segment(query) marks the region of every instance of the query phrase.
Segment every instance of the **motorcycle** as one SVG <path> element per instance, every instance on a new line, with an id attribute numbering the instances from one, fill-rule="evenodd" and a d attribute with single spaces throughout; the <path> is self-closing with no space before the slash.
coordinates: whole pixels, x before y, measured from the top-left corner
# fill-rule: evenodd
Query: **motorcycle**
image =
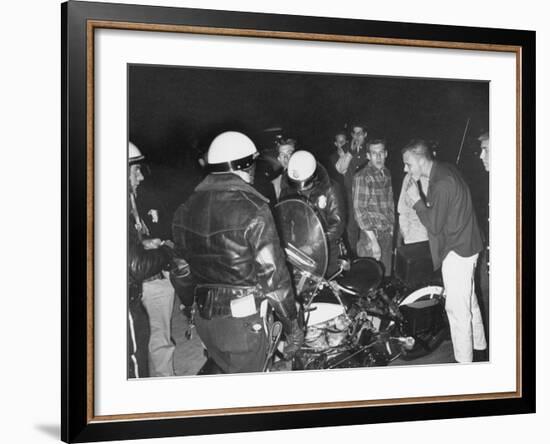
<path id="1" fill-rule="evenodd" d="M 276 204 L 274 211 L 279 233 L 293 278 L 296 295 L 301 308 L 301 321 L 304 329 L 305 341 L 293 360 L 292 370 L 301 370 L 363 367 L 387 365 L 397 358 L 412 360 L 432 352 L 448 334 L 444 305 L 444 288 L 434 283 L 412 285 L 397 278 L 385 279 L 382 265 L 373 258 L 361 258 L 351 261 L 345 257 L 340 258 L 338 270 L 331 276 L 326 276 L 329 253 L 322 219 L 308 203 L 300 199 L 289 199 Z"/>

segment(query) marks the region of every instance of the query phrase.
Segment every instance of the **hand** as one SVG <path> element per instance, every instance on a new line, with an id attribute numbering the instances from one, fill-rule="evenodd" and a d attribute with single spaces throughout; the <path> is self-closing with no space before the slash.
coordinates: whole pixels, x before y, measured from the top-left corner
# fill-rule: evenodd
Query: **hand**
<path id="1" fill-rule="evenodd" d="M 158 223 L 159 218 L 158 214 L 158 210 L 154 209 L 150 209 L 147 214 L 150 216 L 153 223 Z"/>
<path id="2" fill-rule="evenodd" d="M 175 247 L 175 245 L 173 241 L 169 240 L 164 240 L 161 244 L 161 245 L 166 246 L 172 249 L 176 248 Z"/>
<path id="3" fill-rule="evenodd" d="M 337 147 L 337 152 L 339 157 L 341 157 L 345 155 L 345 152 L 342 147 L 338 146 Z"/>
<path id="4" fill-rule="evenodd" d="M 162 244 L 162 243 L 161 239 L 157 238 L 154 238 L 150 239 L 144 239 L 142 242 L 143 247 L 147 250 L 158 249 Z"/>
<path id="5" fill-rule="evenodd" d="M 406 192 L 408 196 L 412 201 L 414 206 L 420 199 L 420 195 L 419 192 L 418 187 L 414 180 L 411 178 L 407 189 Z"/>

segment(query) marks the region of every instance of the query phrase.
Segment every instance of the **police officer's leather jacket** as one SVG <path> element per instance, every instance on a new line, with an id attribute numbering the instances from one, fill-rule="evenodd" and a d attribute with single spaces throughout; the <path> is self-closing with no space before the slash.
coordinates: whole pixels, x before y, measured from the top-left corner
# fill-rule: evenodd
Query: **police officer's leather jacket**
<path id="1" fill-rule="evenodd" d="M 266 198 L 235 174 L 225 173 L 208 175 L 187 201 L 176 210 L 173 222 L 173 238 L 176 245 L 177 255 L 184 258 L 189 264 L 195 281 L 198 285 L 222 286 L 257 286 L 270 303 L 286 327 L 297 317 L 295 301 L 289 274 L 273 218 Z"/>
<path id="2" fill-rule="evenodd" d="M 293 186 L 293 181 L 286 178 L 288 182 L 288 186 L 282 188 L 280 201 L 281 200 L 298 196 L 304 199 L 315 208 L 322 220 L 326 233 L 327 241 L 329 245 L 329 265 L 328 275 L 335 271 L 336 261 L 338 257 L 338 243 L 344 232 L 346 224 L 345 201 L 337 184 L 332 182 L 323 166 L 318 163 L 312 185 L 306 190 L 300 190 Z"/>

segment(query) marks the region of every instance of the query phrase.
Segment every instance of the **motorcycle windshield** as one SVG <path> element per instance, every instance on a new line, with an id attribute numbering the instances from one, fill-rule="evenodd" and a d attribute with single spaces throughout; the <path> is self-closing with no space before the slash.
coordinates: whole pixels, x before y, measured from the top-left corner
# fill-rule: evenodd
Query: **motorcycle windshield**
<path id="1" fill-rule="evenodd" d="M 313 208 L 300 199 L 289 199 L 278 203 L 274 209 L 274 213 L 280 237 L 286 253 L 288 262 L 294 267 L 300 270 L 315 274 L 319 276 L 324 276 L 328 263 L 328 247 L 324 229 L 320 219 Z"/>

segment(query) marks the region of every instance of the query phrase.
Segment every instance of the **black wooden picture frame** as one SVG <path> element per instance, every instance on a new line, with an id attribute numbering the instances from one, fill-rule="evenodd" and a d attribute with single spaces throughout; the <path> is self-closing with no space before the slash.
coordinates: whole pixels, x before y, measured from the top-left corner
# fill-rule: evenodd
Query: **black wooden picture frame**
<path id="1" fill-rule="evenodd" d="M 535 116 L 535 32 L 525 31 L 267 14 L 99 3 L 69 1 L 61 6 L 62 38 L 62 261 L 62 391 L 61 434 L 64 442 L 82 442 L 148 438 L 298 428 L 529 413 L 535 413 Z M 94 233 L 93 79 L 94 69 L 93 32 L 100 28 L 226 35 L 343 42 L 361 42 L 375 44 L 513 52 L 517 57 L 517 113 L 518 131 L 516 143 L 518 172 L 517 259 L 517 391 L 496 396 L 473 396 L 463 399 L 450 397 L 411 402 L 396 400 L 382 404 L 356 403 L 338 403 L 314 406 L 272 406 L 196 412 L 192 414 L 177 412 L 167 415 L 142 413 L 136 416 L 96 417 L 94 411 L 93 351 Z"/>

